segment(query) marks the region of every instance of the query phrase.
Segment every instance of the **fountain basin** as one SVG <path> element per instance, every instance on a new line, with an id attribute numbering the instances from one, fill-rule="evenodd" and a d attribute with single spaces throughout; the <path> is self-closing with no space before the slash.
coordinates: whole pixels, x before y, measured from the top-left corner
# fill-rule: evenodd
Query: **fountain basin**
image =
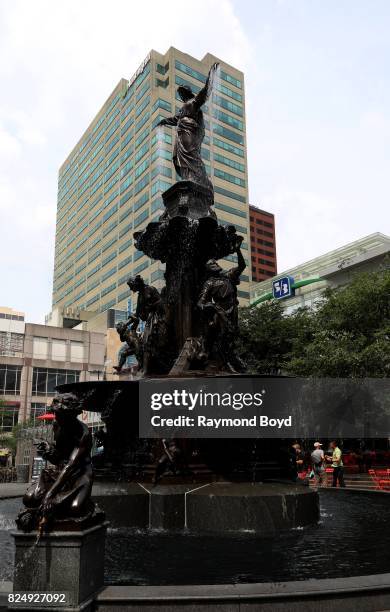
<path id="1" fill-rule="evenodd" d="M 290 484 L 272 483 L 245 483 L 213 482 L 200 485 L 159 485 L 152 488 L 149 482 L 126 485 L 126 494 L 114 494 L 115 489 L 108 486 L 106 495 L 99 495 L 94 497 L 114 527 L 148 527 L 154 529 L 181 529 L 186 528 L 192 531 L 220 533 L 248 531 L 261 535 L 274 534 L 279 530 L 306 526 L 317 522 L 319 517 L 319 507 L 318 494 L 308 487 Z"/>

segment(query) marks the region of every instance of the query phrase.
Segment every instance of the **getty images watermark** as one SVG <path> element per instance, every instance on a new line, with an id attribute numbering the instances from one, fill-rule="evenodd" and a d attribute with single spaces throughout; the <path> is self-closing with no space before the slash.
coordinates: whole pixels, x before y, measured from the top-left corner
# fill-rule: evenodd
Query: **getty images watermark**
<path id="1" fill-rule="evenodd" d="M 152 411 L 158 411 L 170 408 L 175 408 L 192 412 L 207 409 L 225 408 L 240 411 L 246 408 L 260 408 L 263 404 L 264 389 L 258 392 L 250 393 L 209 392 L 202 389 L 192 392 L 185 389 L 175 389 L 171 392 L 158 392 L 152 393 L 150 406 Z M 282 418 L 271 418 L 265 414 L 255 414 L 249 417 L 216 417 L 199 414 L 192 416 L 181 414 L 174 416 L 164 416 L 160 414 L 151 416 L 150 421 L 152 427 L 186 428 L 203 427 L 217 429 L 229 427 L 275 427 L 279 428 L 292 426 L 292 415 Z"/>
<path id="2" fill-rule="evenodd" d="M 239 376 L 233 377 L 162 379 L 144 379 L 139 382 L 139 437 L 144 438 L 178 438 L 182 437 L 201 438 L 305 438 L 322 436 L 329 437 L 390 437 L 390 381 L 386 379 L 306 379 L 300 378 Z"/>

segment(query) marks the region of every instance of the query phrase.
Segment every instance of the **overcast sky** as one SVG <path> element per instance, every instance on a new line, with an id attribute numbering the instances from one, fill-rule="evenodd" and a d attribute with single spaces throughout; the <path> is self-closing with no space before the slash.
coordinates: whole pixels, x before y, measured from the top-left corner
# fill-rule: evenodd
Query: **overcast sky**
<path id="1" fill-rule="evenodd" d="M 280 271 L 375 231 L 390 233 L 390 81 L 390 2 L 373 0 L 202 0 L 180 2 L 176 0 L 135 2 L 128 0 L 0 0 L 0 191 L 1 267 L 0 304 L 26 311 L 28 321 L 42 322 L 51 305 L 57 178 L 58 168 L 121 77 L 130 77 L 151 48 L 164 52 L 172 45 L 199 58 L 209 51 L 245 71 L 246 85 L 250 202 L 276 214 L 278 265 Z"/>

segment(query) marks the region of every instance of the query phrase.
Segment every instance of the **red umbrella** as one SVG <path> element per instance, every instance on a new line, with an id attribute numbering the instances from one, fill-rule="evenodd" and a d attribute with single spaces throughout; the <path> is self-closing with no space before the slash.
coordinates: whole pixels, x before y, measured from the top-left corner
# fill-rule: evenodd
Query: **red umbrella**
<path id="1" fill-rule="evenodd" d="M 52 413 L 45 413 L 47 414 L 43 414 L 37 417 L 38 420 L 46 421 L 50 421 L 55 419 L 55 415 Z"/>

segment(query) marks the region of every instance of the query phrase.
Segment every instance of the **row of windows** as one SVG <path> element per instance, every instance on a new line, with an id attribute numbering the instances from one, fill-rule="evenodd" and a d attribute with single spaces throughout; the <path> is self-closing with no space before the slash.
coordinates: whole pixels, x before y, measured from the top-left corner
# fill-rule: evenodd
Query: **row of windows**
<path id="1" fill-rule="evenodd" d="M 274 236 L 273 232 L 270 232 L 266 230 L 262 230 L 257 228 L 256 230 L 256 234 L 260 235 L 264 235 L 269 237 L 273 237 Z M 257 237 L 252 234 L 251 236 L 251 240 L 254 241 L 259 240 Z"/>
<path id="2" fill-rule="evenodd" d="M 254 219 L 254 217 L 250 216 L 250 220 L 253 224 L 254 222 L 259 225 L 263 225 L 270 228 L 273 228 L 273 223 L 267 222 L 263 220 L 258 218 Z"/>
<path id="3" fill-rule="evenodd" d="M 215 168 L 214 171 L 214 175 L 217 177 L 234 184 L 243 187 L 245 187 L 246 183 L 245 180 Z"/>
<path id="4" fill-rule="evenodd" d="M 239 201 L 245 202 L 245 197 L 239 195 L 217 186 L 215 188 L 216 192 Z M 160 180 L 152 185 L 152 196 L 161 191 L 165 191 L 170 185 L 170 184 Z M 236 181 L 241 180 L 234 176 L 226 173 L 221 173 L 220 177 L 236 184 L 241 184 Z M 116 207 L 106 213 L 106 217 L 110 216 L 116 212 Z M 147 202 L 148 195 L 144 193 L 143 198 L 143 202 Z M 137 224 L 139 224 L 144 220 L 145 216 L 140 219 L 137 218 Z M 233 212 L 233 214 L 237 214 L 237 212 L 230 208 L 228 212 Z M 149 176 L 146 176 L 145 184 L 149 182 Z M 95 252 L 92 256 L 92 259 L 96 258 L 97 254 Z M 117 226 L 116 220 L 112 225 L 112 227 Z M 128 212 L 125 212 L 125 217 L 127 216 Z M 167 169 L 167 173 L 169 174 L 169 169 Z M 139 184 L 138 189 L 142 186 Z M 84 256 L 85 252 L 81 254 Z"/>
<path id="5" fill-rule="evenodd" d="M 34 396 L 40 395 L 49 396 L 56 394 L 56 387 L 60 385 L 78 382 L 79 378 L 80 372 L 76 370 L 58 370 L 50 368 L 39 368 L 33 367 L 32 394 Z"/>
<path id="6" fill-rule="evenodd" d="M 275 276 L 276 272 L 277 271 L 272 271 L 266 270 L 262 268 L 252 266 L 252 272 L 253 280 L 257 281 L 262 280 L 259 275 L 261 275 L 260 274 L 264 276 L 271 277 Z"/>
<path id="7" fill-rule="evenodd" d="M 186 65 L 178 60 L 175 60 L 175 68 L 196 79 L 204 83 L 206 82 L 206 76 L 200 72 Z M 230 75 L 224 71 L 220 69 L 220 78 L 240 89 L 243 87 L 241 81 Z"/>

